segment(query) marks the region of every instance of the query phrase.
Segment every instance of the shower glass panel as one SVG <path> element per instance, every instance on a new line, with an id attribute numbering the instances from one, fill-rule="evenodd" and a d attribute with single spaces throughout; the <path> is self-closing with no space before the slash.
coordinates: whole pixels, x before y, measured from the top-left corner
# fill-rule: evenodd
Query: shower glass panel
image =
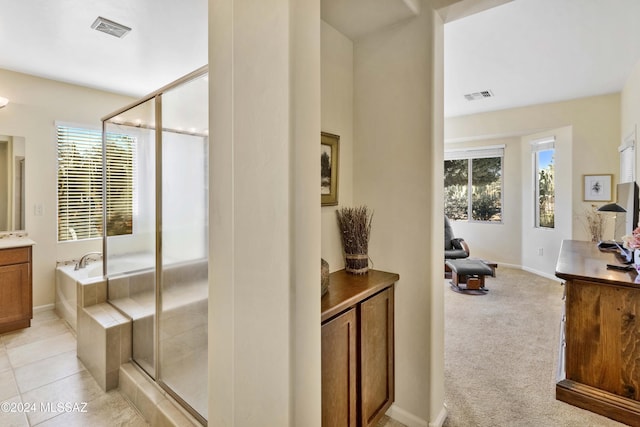
<path id="1" fill-rule="evenodd" d="M 208 395 L 207 389 L 208 222 L 208 93 L 207 68 L 203 67 L 132 105 L 121 109 L 104 119 L 104 134 L 125 134 L 128 141 L 135 140 L 129 154 L 110 148 L 110 139 L 104 135 L 106 170 L 106 200 L 104 253 L 109 302 L 133 319 L 132 347 L 133 360 L 168 393 L 201 422 L 206 423 Z M 118 155 L 131 157 L 131 172 L 109 171 L 109 153 L 117 151 Z M 130 191 L 122 187 L 122 181 L 130 183 Z M 109 178 L 114 181 L 113 189 L 109 185 Z"/>
<path id="2" fill-rule="evenodd" d="M 159 380 L 206 419 L 207 413 L 207 344 L 208 246 L 208 138 L 206 130 L 208 126 L 208 85 L 204 76 L 163 93 L 162 102 L 162 212 L 161 303 L 159 313 Z"/>
<path id="3" fill-rule="evenodd" d="M 156 205 L 155 177 L 156 139 L 154 126 L 156 109 L 153 98 L 104 122 L 104 131 L 108 134 L 129 136 L 134 142 L 131 147 L 122 146 L 115 137 L 106 137 L 106 225 L 107 235 L 104 248 L 105 272 L 108 278 L 108 288 L 109 302 L 132 318 L 134 338 L 132 348 L 133 358 L 148 374 L 155 378 L 155 350 L 154 341 L 156 321 L 155 317 L 156 281 Z M 130 160 L 110 163 L 111 155 Z M 115 165 L 122 169 L 114 169 Z"/>

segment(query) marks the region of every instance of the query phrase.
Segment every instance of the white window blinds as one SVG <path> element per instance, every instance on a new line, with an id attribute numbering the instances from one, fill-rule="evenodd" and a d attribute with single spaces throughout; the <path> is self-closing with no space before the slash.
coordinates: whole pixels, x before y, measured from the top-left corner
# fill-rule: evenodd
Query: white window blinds
<path id="1" fill-rule="evenodd" d="M 58 151 L 58 241 L 76 240 L 103 237 L 102 153 L 102 136 L 101 131 L 61 125 L 57 125 Z M 132 225 L 134 149 L 135 139 L 129 135 L 107 134 L 107 207 L 107 217 L 110 232 L 116 235 L 132 233 Z"/>
<path id="2" fill-rule="evenodd" d="M 550 150 L 555 148 L 555 136 L 549 136 L 551 137 L 546 137 L 538 139 L 532 140 L 530 142 L 532 152 L 536 152 L 541 151 Z"/>
<path id="3" fill-rule="evenodd" d="M 444 159 L 447 160 L 473 159 L 503 157 L 504 155 L 504 145 L 498 145 L 494 146 L 480 147 L 476 148 L 462 149 L 446 150 L 444 154 Z"/>
<path id="4" fill-rule="evenodd" d="M 620 155 L 620 183 L 632 182 L 635 181 L 635 131 L 626 137 L 622 145 L 618 148 Z"/>

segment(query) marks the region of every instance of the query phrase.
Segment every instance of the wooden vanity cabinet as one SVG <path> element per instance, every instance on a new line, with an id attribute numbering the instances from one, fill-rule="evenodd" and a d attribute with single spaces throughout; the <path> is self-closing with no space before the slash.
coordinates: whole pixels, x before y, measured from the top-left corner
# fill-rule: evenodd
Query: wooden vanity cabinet
<path id="1" fill-rule="evenodd" d="M 374 426 L 394 401 L 394 283 L 400 278 L 397 274 L 371 270 L 365 275 L 351 275 L 342 270 L 331 274 L 329 291 L 322 300 L 322 425 L 334 427 L 341 426 Z"/>
<path id="2" fill-rule="evenodd" d="M 31 246 L 0 249 L 0 334 L 23 328 L 29 327 L 32 317 L 32 269 L 31 258 L 32 250 Z"/>

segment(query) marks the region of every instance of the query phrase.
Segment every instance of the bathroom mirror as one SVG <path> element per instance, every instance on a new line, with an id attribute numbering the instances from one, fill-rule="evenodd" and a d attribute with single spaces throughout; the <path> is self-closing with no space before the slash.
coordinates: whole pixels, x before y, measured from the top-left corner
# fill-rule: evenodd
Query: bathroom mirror
<path id="1" fill-rule="evenodd" d="M 13 231 L 25 229 L 25 141 L 23 137 L 0 135 L 0 231 Z"/>

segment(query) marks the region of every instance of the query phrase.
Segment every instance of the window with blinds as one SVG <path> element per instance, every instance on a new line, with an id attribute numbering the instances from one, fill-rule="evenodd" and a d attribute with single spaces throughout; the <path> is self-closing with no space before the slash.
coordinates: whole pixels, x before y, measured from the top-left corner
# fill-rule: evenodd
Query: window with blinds
<path id="1" fill-rule="evenodd" d="M 632 182 L 635 181 L 635 156 L 635 146 L 636 132 L 634 128 L 634 131 L 625 137 L 622 145 L 618 148 L 620 155 L 620 183 Z"/>
<path id="2" fill-rule="evenodd" d="M 58 125 L 57 129 L 58 153 L 58 241 L 77 240 L 103 237 L 102 142 L 101 131 Z M 133 226 L 133 196 L 134 156 L 135 138 L 129 135 L 108 133 L 106 137 L 107 170 L 106 168 L 107 217 L 109 235 L 121 235 L 132 234 Z"/>

